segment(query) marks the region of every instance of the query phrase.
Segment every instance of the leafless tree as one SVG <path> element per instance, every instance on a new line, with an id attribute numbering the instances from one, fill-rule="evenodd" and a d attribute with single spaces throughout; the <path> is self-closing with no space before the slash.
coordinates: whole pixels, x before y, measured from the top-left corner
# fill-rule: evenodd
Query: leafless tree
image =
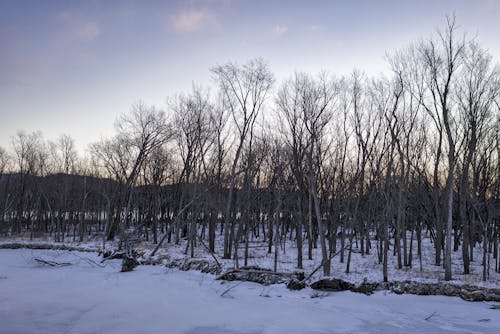
<path id="1" fill-rule="evenodd" d="M 133 187 L 138 177 L 139 172 L 148 155 L 152 153 L 155 149 L 166 143 L 172 136 L 172 132 L 170 127 L 166 120 L 164 112 L 158 110 L 154 107 L 148 107 L 141 102 L 133 106 L 130 113 L 121 115 L 115 124 L 117 133 L 112 139 L 104 139 L 97 143 L 93 144 L 91 148 L 93 153 L 101 163 L 104 168 L 122 184 L 124 189 L 118 197 L 116 208 L 115 218 L 109 227 L 108 232 L 108 239 L 113 239 L 117 232 L 122 232 L 123 228 L 128 222 L 130 211 L 130 207 L 133 191 Z"/>
<path id="2" fill-rule="evenodd" d="M 253 128 L 255 121 L 267 98 L 274 80 L 273 76 L 265 62 L 261 59 L 254 59 L 243 65 L 238 65 L 233 63 L 229 63 L 212 68 L 212 72 L 219 87 L 224 100 L 224 103 L 227 107 L 237 131 L 237 138 L 236 149 L 230 172 L 229 189 L 224 217 L 225 222 L 224 235 L 224 258 L 230 258 L 234 233 L 234 221 L 231 217 L 231 213 L 233 201 L 233 195 L 237 173 L 237 168 L 244 145 L 249 133 Z"/>

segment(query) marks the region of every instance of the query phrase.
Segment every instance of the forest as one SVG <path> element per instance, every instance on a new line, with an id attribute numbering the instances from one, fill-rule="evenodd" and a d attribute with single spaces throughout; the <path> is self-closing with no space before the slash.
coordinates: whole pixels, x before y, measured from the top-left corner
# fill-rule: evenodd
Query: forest
<path id="1" fill-rule="evenodd" d="M 215 257 L 232 261 L 234 268 L 248 265 L 250 251 L 256 242 L 274 257 L 274 271 L 286 245 L 295 249 L 293 269 L 303 269 L 305 259 L 318 261 L 323 276 L 331 276 L 334 266 L 347 273 L 352 270 L 353 253 L 364 255 L 376 254 L 384 282 L 390 280 L 388 268 L 392 262 L 399 269 L 422 266 L 422 248 L 428 244 L 433 246 L 433 264 L 444 268 L 444 280 L 452 280 L 456 274 L 470 274 L 472 262 L 482 263 L 482 279 L 486 281 L 491 273 L 500 273 L 500 66 L 477 39 L 462 31 L 451 16 L 441 30 L 386 55 L 388 73 L 370 77 L 357 69 L 342 77 L 326 71 L 316 74 L 297 71 L 284 80 L 277 81 L 269 64 L 262 58 L 251 59 L 243 64 L 228 62 L 211 67 L 212 87 L 193 86 L 192 90 L 170 97 L 164 109 L 140 101 L 116 119 L 114 135 L 102 138 L 89 145 L 85 152 L 79 152 L 72 135 L 64 134 L 54 141 L 45 139 L 41 132 L 18 131 L 11 139 L 11 145 L 0 149 L 0 239 L 23 237 L 33 240 L 48 236 L 54 243 L 99 240 L 103 243 L 117 241 L 121 248 L 130 238 L 152 244 L 155 251 L 169 245 L 181 245 L 187 257 L 194 257 L 198 247 Z M 460 259 L 460 272 L 452 271 L 453 254 Z"/>

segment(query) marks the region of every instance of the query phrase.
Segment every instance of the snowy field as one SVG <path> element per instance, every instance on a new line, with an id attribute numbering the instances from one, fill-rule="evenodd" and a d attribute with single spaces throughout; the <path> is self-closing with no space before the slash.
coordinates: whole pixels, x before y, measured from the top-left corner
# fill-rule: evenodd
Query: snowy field
<path id="1" fill-rule="evenodd" d="M 159 266 L 140 266 L 134 272 L 120 273 L 120 260 L 107 261 L 103 267 L 96 253 L 18 249 L 14 250 L 0 250 L 0 334 L 38 333 L 185 333 L 189 334 L 302 333 L 500 333 L 500 310 L 489 309 L 489 303 L 470 303 L 454 297 L 399 295 L 383 292 L 368 296 L 349 292 L 325 293 L 314 291 L 308 288 L 298 292 L 288 291 L 283 284 L 266 287 L 252 283 L 216 281 L 212 275 L 195 272 L 184 272 Z M 35 259 L 71 263 L 71 265 L 53 267 L 38 263 Z"/>
<path id="2" fill-rule="evenodd" d="M 432 283 L 444 282 L 444 267 L 434 265 L 435 258 L 433 245 L 428 236 L 423 239 L 422 271 L 420 269 L 416 241 L 413 244 L 413 266 L 397 269 L 397 259 L 392 250 L 388 254 L 389 258 L 388 265 L 389 281 L 401 281 L 408 280 Z M 333 277 L 342 279 L 357 284 L 367 280 L 371 282 L 381 282 L 383 278 L 382 271 L 382 264 L 379 264 L 376 248 L 376 241 L 372 240 L 372 249 L 370 255 L 361 255 L 355 244 L 349 274 L 345 274 L 346 262 L 340 264 L 340 256 L 336 256 L 332 261 L 331 268 Z M 452 262 L 453 280 L 449 283 L 458 284 L 467 284 L 491 288 L 500 287 L 500 273 L 495 272 L 494 260 L 491 255 L 491 267 L 488 281 L 482 281 L 482 245 L 477 245 L 474 249 L 474 260 L 470 265 L 471 274 L 463 275 L 463 266 L 461 256 L 461 250 L 452 253 Z M 274 253 L 267 254 L 267 243 L 260 240 L 252 240 L 250 243 L 248 265 L 271 269 L 273 268 Z M 43 244 L 67 245 L 92 250 L 96 250 L 102 247 L 102 241 L 98 239 L 89 240 L 82 243 L 68 241 L 64 243 L 54 243 L 52 238 L 38 238 L 34 240 L 19 238 L 0 238 L 0 243 Z M 297 270 L 297 243 L 287 240 L 279 249 L 277 270 L 283 272 L 292 272 Z M 157 257 L 173 260 L 183 260 L 190 257 L 185 254 L 186 245 L 184 240 L 179 245 L 164 243 L 157 253 Z M 313 260 L 307 260 L 307 243 L 303 248 L 303 270 L 307 274 L 314 270 L 321 262 L 320 248 L 313 249 Z M 234 269 L 234 260 L 222 259 L 223 238 L 216 238 L 216 255 L 224 270 Z M 202 245 L 198 244 L 195 248 L 195 259 L 204 259 L 214 264 L 213 258 Z M 135 247 L 143 255 L 142 259 L 147 258 L 156 245 L 149 242 L 142 242 Z M 243 265 L 244 244 L 241 244 L 239 252 L 240 256 L 240 266 Z M 107 249 L 115 249 L 117 245 L 109 242 L 105 244 Z M 320 279 L 322 274 L 320 269 L 312 279 Z M 344 256 L 347 262 L 347 249 Z M 340 246 L 340 239 L 336 242 Z"/>

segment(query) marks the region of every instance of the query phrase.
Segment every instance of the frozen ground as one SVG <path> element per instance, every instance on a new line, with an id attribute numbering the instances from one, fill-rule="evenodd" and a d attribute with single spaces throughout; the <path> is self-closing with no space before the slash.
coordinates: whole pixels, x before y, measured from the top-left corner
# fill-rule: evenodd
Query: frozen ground
<path id="1" fill-rule="evenodd" d="M 434 249 L 429 237 L 424 237 L 423 242 L 422 270 L 420 270 L 416 241 L 413 244 L 413 266 L 397 269 L 397 262 L 391 248 L 388 261 L 389 281 L 395 281 L 408 280 L 435 283 L 444 281 L 444 267 L 434 265 Z M 345 273 L 346 263 L 339 263 L 340 256 L 336 256 L 332 261 L 332 276 L 338 278 L 355 283 L 359 283 L 366 279 L 373 282 L 382 282 L 382 265 L 378 263 L 376 247 L 376 241 L 372 241 L 372 249 L 370 255 L 360 255 L 355 244 L 349 274 Z M 454 280 L 450 283 L 461 284 L 465 283 L 477 286 L 494 287 L 500 286 L 500 273 L 495 272 L 494 267 L 495 260 L 491 257 L 490 275 L 488 281 L 482 281 L 482 245 L 477 245 L 474 250 L 474 260 L 471 264 L 470 275 L 464 275 L 461 254 L 461 250 L 452 253 L 452 267 Z M 267 243 L 254 239 L 250 244 L 248 265 L 253 265 L 273 269 L 274 253 L 267 254 Z M 285 244 L 279 250 L 277 271 L 288 272 L 297 270 L 297 250 L 295 242 L 287 240 Z M 159 257 L 166 256 L 171 260 L 188 258 L 184 253 L 187 242 L 183 240 L 180 245 L 164 243 L 157 254 Z M 313 249 L 313 260 L 307 260 L 307 244 L 303 246 L 303 264 L 305 273 L 309 273 L 317 267 L 321 261 L 320 248 Z M 51 238 L 40 238 L 33 240 L 26 238 L 1 238 L 0 243 L 54 244 Z M 234 268 L 234 260 L 222 260 L 222 237 L 217 237 L 216 256 L 225 270 Z M 102 247 L 102 243 L 100 239 L 86 241 L 85 243 L 69 242 L 63 243 L 66 245 L 80 247 L 95 250 Z M 195 257 L 214 262 L 211 256 L 202 245 L 198 244 L 195 250 Z M 147 257 L 155 246 L 153 243 L 143 242 L 135 247 Z M 240 244 L 240 266 L 243 265 L 244 244 Z M 107 243 L 105 248 L 114 249 L 115 245 Z M 319 279 L 322 273 L 320 269 L 314 278 Z M 347 250 L 344 258 L 347 260 Z"/>
<path id="2" fill-rule="evenodd" d="M 0 333 L 12 334 L 29 333 L 183 333 L 191 334 L 296 333 L 500 333 L 500 310 L 490 310 L 488 303 L 469 303 L 453 297 L 398 295 L 382 292 L 369 296 L 349 292 L 335 293 L 319 293 L 307 288 L 299 292 L 288 291 L 284 285 L 265 287 L 252 283 L 215 281 L 213 276 L 196 272 L 184 272 L 159 266 L 140 266 L 134 272 L 120 273 L 120 260 L 107 261 L 105 267 L 98 266 L 99 258 L 95 253 L 19 249 L 15 250 L 0 250 Z M 71 262 L 70 266 L 52 267 L 38 263 L 35 258 L 60 262 Z"/>

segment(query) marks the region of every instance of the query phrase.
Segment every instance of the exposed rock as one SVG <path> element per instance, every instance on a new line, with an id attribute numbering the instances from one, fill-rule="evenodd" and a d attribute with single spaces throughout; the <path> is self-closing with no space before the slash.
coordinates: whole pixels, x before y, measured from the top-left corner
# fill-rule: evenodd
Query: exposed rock
<path id="1" fill-rule="evenodd" d="M 489 289 L 475 286 L 465 285 L 460 285 L 445 283 L 429 283 L 409 281 L 401 281 L 382 283 L 364 281 L 357 286 L 340 279 L 323 279 L 311 284 L 311 288 L 318 290 L 333 291 L 341 291 L 348 290 L 369 295 L 376 291 L 385 290 L 389 290 L 394 293 L 399 294 L 432 295 L 456 296 L 468 301 L 487 301 L 500 302 L 500 289 L 496 288 Z"/>
<path id="2" fill-rule="evenodd" d="M 484 293 L 482 291 L 476 290 L 478 291 L 467 292 L 469 291 L 463 291 L 460 295 L 461 298 L 467 301 L 484 301 L 485 299 Z"/>
<path id="3" fill-rule="evenodd" d="M 304 281 L 294 278 L 293 278 L 288 282 L 287 287 L 288 289 L 293 290 L 301 290 L 305 288 L 306 287 L 306 283 Z"/>
<path id="4" fill-rule="evenodd" d="M 369 282 L 365 280 L 364 282 L 359 285 L 354 287 L 352 290 L 354 292 L 362 293 L 368 295 L 374 294 L 373 293 L 373 292 L 378 290 L 379 289 L 379 285 L 380 284 L 376 283 Z"/>
<path id="5" fill-rule="evenodd" d="M 239 268 L 240 270 L 257 271 L 261 271 L 272 272 L 272 270 L 267 268 L 263 268 L 258 266 L 243 266 Z"/>
<path id="6" fill-rule="evenodd" d="M 305 273 L 302 271 L 295 271 L 294 274 L 295 278 L 300 281 L 304 280 L 305 278 Z"/>
<path id="7" fill-rule="evenodd" d="M 121 272 L 127 272 L 131 271 L 140 264 L 138 262 L 135 258 L 126 256 L 128 257 L 124 257 L 122 263 L 122 267 Z"/>
<path id="8" fill-rule="evenodd" d="M 460 285 L 444 283 L 426 283 L 406 281 L 394 282 L 389 289 L 390 290 L 395 293 L 400 294 L 404 293 L 420 295 L 433 295 L 456 296 L 468 301 L 500 301 L 500 294 L 498 294 L 498 289 L 490 289 L 465 285 Z"/>
<path id="9" fill-rule="evenodd" d="M 177 259 L 170 262 L 165 265 L 169 268 L 177 268 L 184 271 L 195 270 L 202 271 L 200 272 L 207 273 L 216 274 L 220 273 L 220 267 L 215 264 L 209 262 L 209 261 L 201 259 Z"/>
<path id="10" fill-rule="evenodd" d="M 441 289 L 442 294 L 446 296 L 459 296 L 461 291 L 460 287 L 456 285 L 448 284 L 444 284 Z"/>
<path id="11" fill-rule="evenodd" d="M 289 282 L 291 278 L 296 278 L 294 273 L 282 273 L 274 272 L 268 269 L 256 267 L 250 270 L 246 269 L 238 269 L 229 271 L 225 273 L 216 279 L 222 280 L 233 281 L 247 281 L 254 282 L 265 285 L 284 283 Z"/>
<path id="12" fill-rule="evenodd" d="M 470 301 L 476 302 L 479 301 L 489 301 L 500 302 L 500 295 L 498 295 L 491 291 L 491 290 L 486 289 L 484 290 L 467 291 L 463 291 L 460 293 L 460 297 L 465 300 Z"/>
<path id="13" fill-rule="evenodd" d="M 140 264 L 143 265 L 162 265 L 164 262 L 165 261 L 169 259 L 169 257 L 167 256 L 157 256 L 155 257 L 149 257 L 140 261 Z"/>
<path id="14" fill-rule="evenodd" d="M 322 279 L 318 281 L 311 284 L 311 288 L 316 290 L 331 291 L 338 291 L 353 290 L 356 286 L 353 284 L 340 279 Z"/>

